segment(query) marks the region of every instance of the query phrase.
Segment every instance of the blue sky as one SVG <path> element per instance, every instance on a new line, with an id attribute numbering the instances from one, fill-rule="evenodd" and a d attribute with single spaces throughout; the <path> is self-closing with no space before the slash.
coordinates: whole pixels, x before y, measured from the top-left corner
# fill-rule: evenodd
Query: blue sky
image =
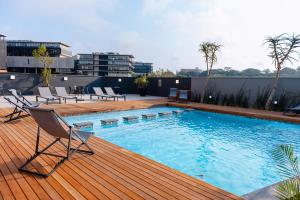
<path id="1" fill-rule="evenodd" d="M 70 45 L 74 54 L 78 53 L 101 52 L 116 52 L 133 54 L 138 61 L 153 62 L 156 68 L 167 68 L 175 71 L 181 68 L 190 68 L 199 67 L 204 69 L 204 61 L 198 51 L 198 44 L 204 41 L 217 41 L 223 45 L 216 67 L 231 67 L 235 69 L 244 69 L 250 67 L 254 67 L 262 69 L 272 68 L 272 64 L 267 56 L 267 51 L 263 43 L 264 37 L 284 33 L 300 33 L 299 9 L 300 5 L 300 0 L 25 0 L 0 0 L 0 33 L 7 35 L 7 39 L 24 39 L 48 41 L 61 41 Z M 294 67 L 299 66 L 299 62 L 294 64 Z"/>

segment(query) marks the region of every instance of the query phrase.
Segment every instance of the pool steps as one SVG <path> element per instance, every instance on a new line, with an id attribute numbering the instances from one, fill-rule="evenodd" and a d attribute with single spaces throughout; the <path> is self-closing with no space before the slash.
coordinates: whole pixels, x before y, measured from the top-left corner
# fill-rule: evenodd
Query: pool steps
<path id="1" fill-rule="evenodd" d="M 77 129 L 84 128 L 93 128 L 93 122 L 87 121 L 85 122 L 75 123 L 73 124 L 75 128 L 79 128 Z"/>
<path id="2" fill-rule="evenodd" d="M 161 112 L 157 114 L 160 116 L 168 116 L 172 114 L 172 112 Z"/>
<path id="3" fill-rule="evenodd" d="M 173 114 L 180 114 L 184 112 L 187 112 L 195 110 L 193 109 L 187 109 L 183 110 L 174 110 L 171 112 L 159 112 L 158 115 L 162 117 L 165 116 L 169 116 Z M 87 122 L 76 123 L 72 124 L 77 128 L 93 128 L 93 122 L 91 122 L 87 121 Z M 104 120 L 100 120 L 102 125 L 114 125 L 118 124 L 119 119 L 102 119 Z M 128 122 L 137 121 L 139 120 L 139 116 L 125 116 L 124 118 L 123 116 L 123 121 Z M 145 119 L 151 119 L 156 118 L 157 115 L 155 114 L 142 114 L 142 118 Z"/>
<path id="4" fill-rule="evenodd" d="M 123 117 L 123 120 L 127 122 L 138 121 L 139 117 L 140 116 L 125 116 L 127 117 Z"/>
<path id="5" fill-rule="evenodd" d="M 174 114 L 180 114 L 184 112 L 184 110 L 176 110 L 171 112 Z"/>
<path id="6" fill-rule="evenodd" d="M 119 120 L 117 119 L 103 119 L 105 120 L 100 120 L 102 125 L 113 125 L 117 124 Z"/>

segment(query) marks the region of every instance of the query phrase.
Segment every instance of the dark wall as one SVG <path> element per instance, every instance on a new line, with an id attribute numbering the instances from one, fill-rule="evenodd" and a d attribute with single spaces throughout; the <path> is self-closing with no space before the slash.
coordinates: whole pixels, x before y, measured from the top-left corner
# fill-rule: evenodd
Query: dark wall
<path id="1" fill-rule="evenodd" d="M 237 94 L 238 90 L 243 89 L 246 93 L 249 98 L 249 104 L 253 104 L 257 96 L 258 92 L 260 92 L 264 89 L 271 89 L 274 79 L 275 78 L 269 77 L 254 77 L 250 78 L 240 77 L 242 78 L 236 77 L 215 77 L 210 79 L 209 83 L 207 88 L 211 88 L 216 92 L 220 91 L 223 94 Z M 280 78 L 278 83 L 278 87 L 276 91 L 276 96 L 279 96 L 284 93 L 292 93 L 291 96 L 299 96 L 300 92 L 300 78 Z M 194 94 L 198 94 L 202 92 L 202 89 L 205 82 L 205 78 L 192 78 L 191 83 L 191 89 Z"/>
<path id="2" fill-rule="evenodd" d="M 93 92 L 92 87 L 98 86 L 102 87 L 113 87 L 111 88 L 119 87 L 121 92 L 125 94 L 137 94 L 138 92 L 137 86 L 134 82 L 135 78 L 131 77 L 99 77 L 95 76 L 67 75 L 54 75 L 50 84 L 53 87 L 51 88 L 54 92 L 54 86 L 62 86 L 67 88 L 65 89 L 69 89 L 69 87 L 79 86 L 83 86 L 88 88 L 88 92 L 91 93 Z M 20 91 L 24 94 L 37 94 L 37 87 L 42 86 L 42 82 L 38 74 L 9 73 L 5 74 L 0 74 L 0 90 L 4 89 L 5 91 L 10 88 L 14 88 Z M 191 86 L 191 78 L 150 78 L 149 81 L 148 94 L 155 96 L 168 96 L 169 92 L 169 88 L 174 87 L 181 89 L 185 89 L 190 90 Z M 15 79 L 10 81 L 10 75 L 15 75 Z M 161 80 L 161 86 L 160 88 L 157 81 Z M 68 80 L 64 81 L 64 77 L 68 77 Z M 180 81 L 176 84 L 176 80 Z"/>
<path id="3" fill-rule="evenodd" d="M 42 82 L 40 76 L 37 74 L 12 73 L 6 73 L 8 74 L 0 74 L 0 90 L 2 90 L 6 91 L 10 88 L 14 88 L 20 91 L 24 94 L 37 94 L 37 87 L 42 86 Z M 50 83 L 51 86 L 57 86 L 62 86 L 67 88 L 77 86 L 83 86 L 91 88 L 91 87 L 95 86 L 99 86 L 103 83 L 101 77 L 87 76 L 66 76 L 68 79 L 66 82 L 64 79 L 65 75 L 64 77 L 63 75 L 53 75 L 53 77 Z M 10 79 L 11 74 L 15 76 L 15 79 L 13 80 Z M 55 88 L 51 87 L 51 90 L 55 90 L 53 89 Z"/>
<path id="4" fill-rule="evenodd" d="M 189 78 L 151 78 L 150 80 L 148 92 L 149 92 L 149 94 L 156 96 L 168 96 L 169 94 L 169 89 L 171 88 L 175 88 L 185 90 L 191 90 L 191 79 Z M 161 87 L 159 87 L 159 80 L 161 80 Z M 177 85 L 176 80 L 180 81 L 179 82 Z"/>
<path id="5" fill-rule="evenodd" d="M 169 88 L 176 87 L 174 88 L 190 90 L 191 88 L 191 79 L 189 78 L 149 78 L 148 94 L 154 96 L 168 96 L 169 92 Z M 114 77 L 103 77 L 102 80 L 103 80 L 102 85 L 104 87 L 108 86 L 113 87 L 120 87 L 121 92 L 124 93 L 130 94 L 134 94 L 138 93 L 138 89 L 136 84 L 134 82 L 135 78 L 131 77 L 120 77 L 122 78 Z M 159 86 L 158 81 L 161 80 L 161 87 Z M 180 83 L 176 84 L 176 80 L 180 81 L 178 82 Z"/>

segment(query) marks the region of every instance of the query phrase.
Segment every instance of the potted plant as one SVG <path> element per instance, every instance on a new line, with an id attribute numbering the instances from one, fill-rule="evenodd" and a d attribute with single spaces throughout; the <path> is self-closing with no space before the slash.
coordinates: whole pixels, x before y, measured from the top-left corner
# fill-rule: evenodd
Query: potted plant
<path id="1" fill-rule="evenodd" d="M 148 79 L 146 75 L 144 75 L 135 79 L 135 85 L 136 83 L 139 91 L 140 96 L 146 96 L 147 91 L 147 87 L 149 83 Z"/>

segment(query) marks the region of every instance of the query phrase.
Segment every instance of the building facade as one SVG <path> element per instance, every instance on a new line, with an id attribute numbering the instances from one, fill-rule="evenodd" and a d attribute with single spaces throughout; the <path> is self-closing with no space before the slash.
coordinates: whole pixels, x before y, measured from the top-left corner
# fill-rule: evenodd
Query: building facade
<path id="1" fill-rule="evenodd" d="M 0 34 L 0 69 L 2 69 L 6 68 L 6 62 L 7 52 L 5 38 L 7 36 Z"/>
<path id="2" fill-rule="evenodd" d="M 178 73 L 177 71 L 177 75 L 191 77 L 196 76 L 200 76 L 202 72 L 202 70 L 197 67 L 193 69 L 191 68 L 182 68 Z"/>
<path id="3" fill-rule="evenodd" d="M 38 49 L 40 45 L 45 45 L 47 49 L 47 51 L 50 57 L 72 57 L 72 53 L 70 50 L 70 46 L 60 42 L 40 42 L 28 40 L 7 40 L 7 56 L 23 56 L 30 57 L 34 56 L 32 54 L 33 50 Z"/>
<path id="4" fill-rule="evenodd" d="M 147 75 L 153 72 L 153 63 L 138 62 L 134 62 L 134 73 L 137 75 L 141 75 L 145 74 Z"/>
<path id="5" fill-rule="evenodd" d="M 135 58 L 131 55 L 115 53 L 93 53 L 89 54 L 78 54 L 75 63 L 75 70 L 77 74 L 89 75 L 94 76 L 98 76 L 127 77 L 131 76 L 134 67 L 133 64 L 133 58 Z"/>
<path id="6" fill-rule="evenodd" d="M 34 58 L 32 52 L 36 49 L 41 45 L 45 45 L 48 53 L 51 58 L 52 56 L 53 64 L 51 65 L 52 73 L 65 74 L 74 73 L 74 59 L 70 50 L 70 46 L 60 42 L 39 42 L 28 40 L 9 40 L 6 42 L 7 48 L 7 61 L 6 66 L 8 72 L 29 73 L 41 73 L 43 66 L 41 62 Z"/>

